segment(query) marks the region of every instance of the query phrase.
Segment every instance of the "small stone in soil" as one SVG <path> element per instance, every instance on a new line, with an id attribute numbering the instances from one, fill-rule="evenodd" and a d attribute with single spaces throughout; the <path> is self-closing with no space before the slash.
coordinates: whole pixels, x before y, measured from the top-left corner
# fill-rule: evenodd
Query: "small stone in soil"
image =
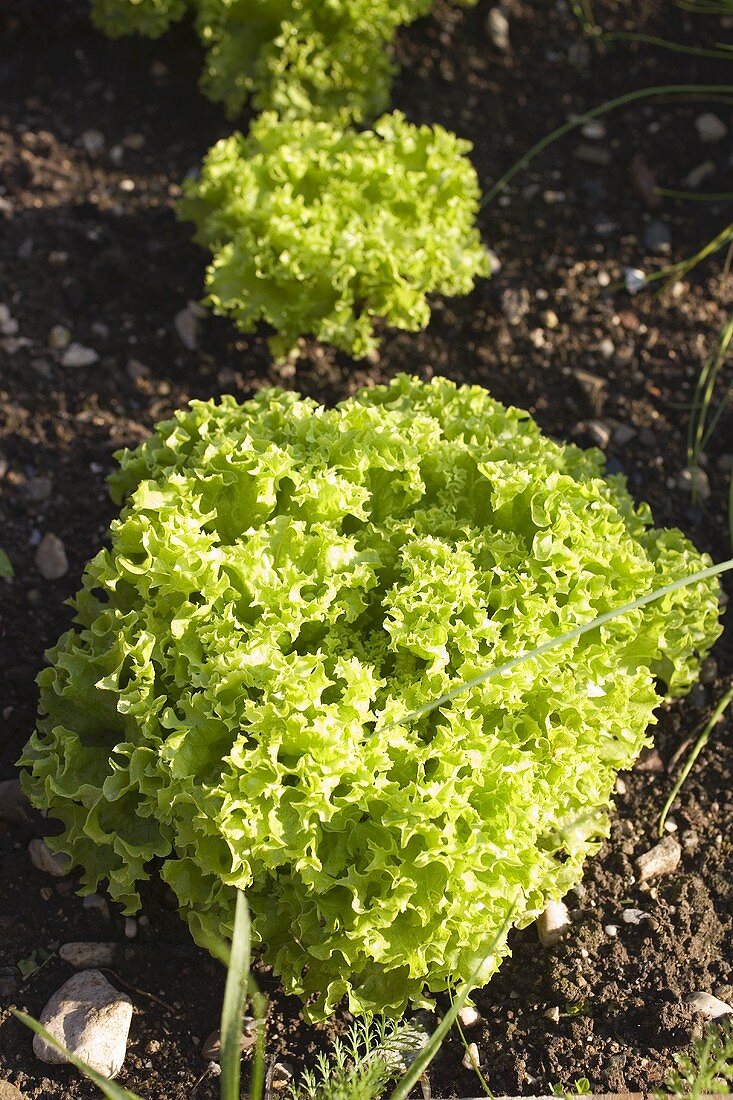
<path id="1" fill-rule="evenodd" d="M 548 947 L 554 946 L 558 942 L 566 928 L 571 924 L 567 906 L 561 901 L 550 901 L 543 912 L 537 920 L 537 930 L 539 939 L 543 946 Z"/>
<path id="2" fill-rule="evenodd" d="M 54 350 L 63 350 L 67 348 L 71 342 L 71 333 L 68 328 L 60 324 L 52 327 L 48 333 L 47 342 L 48 347 Z"/>
<path id="3" fill-rule="evenodd" d="M 698 189 L 705 181 L 716 173 L 716 165 L 711 159 L 706 161 L 695 167 L 682 179 L 681 183 L 682 189 Z"/>
<path id="4" fill-rule="evenodd" d="M 687 1003 L 691 1005 L 696 1011 L 710 1019 L 717 1019 L 728 1015 L 733 1014 L 733 1006 L 722 1000 L 706 992 L 698 991 L 687 998 Z"/>
<path id="5" fill-rule="evenodd" d="M 627 424 L 621 423 L 614 429 L 613 438 L 614 443 L 619 446 L 624 446 L 630 442 L 635 438 L 637 433 L 634 428 Z"/>
<path id="6" fill-rule="evenodd" d="M 88 156 L 95 158 L 99 156 L 103 151 L 105 147 L 105 136 L 101 131 L 94 129 L 88 129 L 83 132 L 81 136 L 81 143 Z"/>
<path id="7" fill-rule="evenodd" d="M 634 925 L 639 925 L 644 920 L 648 919 L 648 914 L 644 911 L 633 908 L 629 908 L 622 911 L 622 921 L 627 924 Z"/>
<path id="8" fill-rule="evenodd" d="M 486 32 L 489 39 L 496 48 L 502 52 L 507 52 L 511 49 L 509 35 L 509 22 L 504 12 L 499 7 L 495 7 L 489 10 L 486 19 Z"/>
<path id="9" fill-rule="evenodd" d="M 645 286 L 647 281 L 645 273 L 641 269 L 635 268 L 624 268 L 623 271 L 625 285 L 629 294 L 633 295 L 639 292 Z"/>
<path id="10" fill-rule="evenodd" d="M 189 301 L 184 309 L 178 312 L 173 320 L 174 328 L 183 345 L 189 350 L 196 350 L 198 343 L 199 320 L 205 315 L 205 311 L 197 302 Z"/>
<path id="11" fill-rule="evenodd" d="M 575 157 L 582 162 L 596 166 L 603 167 L 608 167 L 612 162 L 613 157 L 611 151 L 603 146 L 598 146 L 585 143 L 580 143 L 575 150 Z"/>
<path id="12" fill-rule="evenodd" d="M 600 119 L 591 119 L 582 126 L 581 130 L 581 134 L 586 138 L 594 141 L 601 140 L 605 137 L 607 132 L 605 124 Z"/>
<path id="13" fill-rule="evenodd" d="M 0 303 L 0 335 L 11 337 L 18 333 L 19 326 L 17 321 L 12 315 L 8 306 L 4 303 Z"/>
<path id="14" fill-rule="evenodd" d="M 591 420 L 585 425 L 586 433 L 594 445 L 602 449 L 606 448 L 610 442 L 611 438 L 611 430 L 607 424 L 603 421 L 597 420 Z"/>
<path id="15" fill-rule="evenodd" d="M 93 349 L 76 342 L 71 342 L 63 354 L 60 361 L 63 367 L 76 368 L 81 368 L 90 366 L 98 362 L 99 356 L 97 352 Z"/>
<path id="16" fill-rule="evenodd" d="M 16 825 L 28 825 L 32 820 L 32 812 L 31 805 L 21 789 L 20 781 L 16 779 L 0 781 L 0 819 Z"/>
<path id="17" fill-rule="evenodd" d="M 681 856 L 681 848 L 677 840 L 671 836 L 667 836 L 647 852 L 637 858 L 636 863 L 638 874 L 638 881 L 641 883 L 655 877 L 673 872 L 679 864 Z"/>
<path id="18" fill-rule="evenodd" d="M 458 1012 L 458 1017 L 461 1023 L 465 1027 L 470 1027 L 476 1025 L 481 1018 L 479 1013 L 474 1006 L 465 1006 Z"/>
<path id="19" fill-rule="evenodd" d="M 728 133 L 728 129 L 725 123 L 716 115 L 711 112 L 705 112 L 697 117 L 695 121 L 695 125 L 700 139 L 703 143 L 712 144 L 722 140 Z"/>
<path id="20" fill-rule="evenodd" d="M 469 1070 L 475 1070 L 480 1067 L 481 1057 L 479 1049 L 476 1043 L 469 1043 L 463 1058 L 462 1063 L 463 1067 Z"/>
<path id="21" fill-rule="evenodd" d="M 654 174 L 641 153 L 636 153 L 631 162 L 629 173 L 632 185 L 641 198 L 648 210 L 653 211 L 658 210 L 662 203 L 662 198 L 657 192 L 657 182 Z"/>
<path id="22" fill-rule="evenodd" d="M 26 499 L 32 503 L 42 503 L 50 498 L 53 486 L 52 480 L 48 477 L 41 476 L 29 479 L 23 487 L 23 493 Z"/>
<path id="23" fill-rule="evenodd" d="M 71 942 L 61 946 L 58 953 L 60 958 L 78 970 L 82 970 L 112 966 L 118 950 L 116 943 L 104 942 Z"/>
<path id="24" fill-rule="evenodd" d="M 560 1017 L 560 1011 L 559 1006 L 552 1006 L 546 1010 L 543 1014 L 545 1018 L 554 1023 L 559 1023 Z"/>
<path id="25" fill-rule="evenodd" d="M 705 470 L 698 466 L 684 468 L 679 475 L 678 483 L 681 489 L 685 489 L 692 493 L 694 492 L 701 501 L 706 501 L 710 498 L 711 492 L 709 480 Z"/>
<path id="26" fill-rule="evenodd" d="M 35 559 L 36 566 L 43 577 L 47 580 L 57 580 L 66 575 L 69 567 L 64 545 L 60 538 L 52 533 L 46 533 L 41 540 L 36 550 Z"/>
<path id="27" fill-rule="evenodd" d="M 107 901 L 104 897 L 96 893 L 84 897 L 82 904 L 84 908 L 98 911 L 101 916 L 106 920 L 110 920 L 110 913 Z"/>
<path id="28" fill-rule="evenodd" d="M 32 864 L 38 869 L 55 877 L 60 878 L 65 876 L 71 867 L 69 857 L 63 854 L 51 852 L 44 840 L 40 838 L 35 838 L 29 843 L 28 850 Z"/>
<path id="29" fill-rule="evenodd" d="M 653 219 L 645 228 L 643 236 L 643 242 L 646 248 L 652 252 L 658 254 L 668 254 L 671 250 L 671 233 L 668 225 L 659 219 Z"/>
<path id="30" fill-rule="evenodd" d="M 612 938 L 616 938 L 618 934 L 618 926 L 612 924 L 604 925 L 604 932 L 608 937 Z"/>
<path id="31" fill-rule="evenodd" d="M 502 311 L 506 319 L 511 326 L 515 326 L 519 324 L 524 316 L 529 312 L 530 304 L 529 293 L 525 287 L 518 289 L 508 288 L 503 291 L 502 296 Z"/>
<path id="32" fill-rule="evenodd" d="M 115 989 L 98 970 L 89 970 L 72 976 L 50 999 L 41 1013 L 40 1022 L 58 1042 L 105 1077 L 112 1078 L 119 1072 L 124 1061 L 132 1013 L 132 1003 L 129 997 Z M 49 1064 L 65 1064 L 69 1059 L 39 1035 L 34 1035 L 33 1050 L 39 1059 Z"/>

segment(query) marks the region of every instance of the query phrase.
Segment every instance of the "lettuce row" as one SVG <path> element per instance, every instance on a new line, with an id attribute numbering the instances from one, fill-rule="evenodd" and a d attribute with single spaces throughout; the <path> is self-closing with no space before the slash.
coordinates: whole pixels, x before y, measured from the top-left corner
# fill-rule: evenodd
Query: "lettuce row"
<path id="1" fill-rule="evenodd" d="M 200 178 L 187 180 L 178 213 L 196 225 L 196 239 L 215 254 L 206 276 L 208 301 L 217 313 L 229 315 L 243 332 L 253 332 L 262 320 L 274 328 L 269 347 L 278 358 L 296 352 L 300 337 L 312 335 L 360 358 L 378 346 L 374 328 L 379 322 L 412 332 L 427 325 L 430 315 L 428 293 L 465 294 L 472 289 L 476 276 L 490 274 L 489 257 L 474 223 L 480 194 L 476 173 L 467 155 L 472 145 L 440 127 L 412 126 L 397 112 L 379 119 L 373 130 L 359 133 L 316 122 L 282 122 L 270 113 L 256 119 L 247 137 L 237 133 L 218 142 L 206 155 Z"/>
<path id="2" fill-rule="evenodd" d="M 194 402 L 134 451 L 123 451 L 110 487 L 122 509 L 110 542 L 87 567 L 75 604 L 76 626 L 61 638 L 40 678 L 41 718 L 23 756 L 25 788 L 35 804 L 65 824 L 54 846 L 83 868 L 83 889 L 93 892 L 102 880 L 128 913 L 137 909 L 139 883 L 158 874 L 172 887 L 197 942 L 211 947 L 231 932 L 235 886 L 247 891 L 256 936 L 287 990 L 304 997 L 311 1017 L 327 1013 L 346 995 L 352 1012 L 397 1012 L 471 976 L 509 914 L 522 927 L 581 878 L 583 861 L 605 834 L 614 778 L 639 753 L 663 691 L 679 695 L 695 680 L 701 657 L 719 634 L 717 584 L 692 585 L 472 690 L 417 721 L 399 725 L 400 716 L 477 673 L 707 563 L 677 530 L 654 530 L 647 506 L 635 507 L 620 477 L 604 478 L 601 454 L 551 442 L 524 412 L 499 405 L 483 389 L 402 377 L 327 409 L 293 394 L 266 389 L 246 404 Z M 486 981 L 508 949 L 504 935 L 478 977 Z"/>
<path id="3" fill-rule="evenodd" d="M 155 38 L 192 8 L 198 33 L 207 50 L 202 86 L 212 100 L 224 102 L 230 115 L 238 114 L 251 96 L 257 110 L 274 110 L 288 118 L 315 118 L 344 124 L 369 122 L 387 107 L 394 67 L 389 49 L 399 28 L 430 12 L 435 0 L 187 0 L 92 0 L 92 15 L 97 26 L 112 37 L 135 32 Z M 477 0 L 456 0 L 467 7 Z"/>

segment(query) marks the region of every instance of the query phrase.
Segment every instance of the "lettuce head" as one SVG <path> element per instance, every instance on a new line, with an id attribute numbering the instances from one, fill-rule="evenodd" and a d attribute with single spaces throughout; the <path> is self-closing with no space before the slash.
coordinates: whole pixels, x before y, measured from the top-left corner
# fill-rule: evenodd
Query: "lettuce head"
<path id="1" fill-rule="evenodd" d="M 60 639 L 40 677 L 40 720 L 22 756 L 27 794 L 65 827 L 52 844 L 81 868 L 84 891 L 102 883 L 127 913 L 137 910 L 140 882 L 158 875 L 171 886 L 196 941 L 213 949 L 231 932 L 236 887 L 247 892 L 255 937 L 288 991 L 302 995 L 312 1016 L 324 1015 L 346 996 L 352 1012 L 398 1012 L 464 980 L 484 983 L 505 955 L 507 924 L 524 925 L 581 878 L 583 861 L 604 835 L 616 772 L 635 761 L 662 695 L 685 692 L 719 630 L 716 582 L 694 583 L 464 693 L 419 719 L 400 719 L 457 684 L 706 564 L 680 531 L 653 529 L 648 507 L 634 505 L 620 477 L 604 477 L 601 453 L 558 444 L 545 437 L 526 412 L 500 405 L 484 389 L 402 376 L 329 409 L 291 393 L 263 389 L 252 401 L 194 402 L 135 450 L 122 452 L 110 487 L 122 509 L 106 547 L 90 562 L 75 600 L 76 625 Z"/>

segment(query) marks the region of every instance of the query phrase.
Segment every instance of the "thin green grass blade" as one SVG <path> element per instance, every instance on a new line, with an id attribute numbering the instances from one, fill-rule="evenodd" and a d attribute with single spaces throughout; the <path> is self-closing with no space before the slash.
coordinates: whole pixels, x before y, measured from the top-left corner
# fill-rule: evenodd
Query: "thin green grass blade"
<path id="1" fill-rule="evenodd" d="M 733 14 L 733 0 L 678 0 L 678 6 L 682 9 L 697 14 L 707 14 L 720 15 Z"/>
<path id="2" fill-rule="evenodd" d="M 253 1062 L 249 1096 L 249 1100 L 262 1100 L 265 1082 L 265 1060 L 267 999 L 260 991 L 250 974 L 250 994 L 257 1028 L 256 1041 L 253 1056 Z"/>
<path id="3" fill-rule="evenodd" d="M 722 717 L 733 700 L 733 687 L 731 687 L 721 700 L 698 738 L 677 778 L 658 820 L 658 836 L 662 836 L 669 811 L 700 754 L 706 745 L 715 726 Z"/>
<path id="4" fill-rule="evenodd" d="M 689 46 L 652 35 L 643 33 L 619 31 L 621 32 L 608 32 L 600 36 L 602 41 L 606 43 L 613 42 L 638 42 L 680 53 L 700 57 L 733 61 L 733 46 L 722 45 L 718 48 L 709 48 L 694 46 Z"/>
<path id="5" fill-rule="evenodd" d="M 654 192 L 661 196 L 685 201 L 708 202 L 718 202 L 733 201 L 733 192 L 701 192 L 670 189 L 661 187 L 657 187 Z"/>
<path id="6" fill-rule="evenodd" d="M 663 586 L 632 601 L 602 614 L 590 622 L 579 626 L 501 664 L 488 669 L 474 677 L 459 684 L 439 697 L 395 720 L 385 729 L 411 722 L 450 702 L 466 691 L 498 678 L 522 664 L 577 639 L 604 624 L 649 604 L 665 596 L 688 586 L 722 574 L 733 569 L 733 558 Z"/>
<path id="7" fill-rule="evenodd" d="M 236 899 L 234 924 L 227 977 L 223 1002 L 220 1027 L 221 1043 L 221 1100 L 240 1100 L 242 1021 L 248 986 L 251 954 L 251 930 L 248 907 L 244 894 L 238 890 Z"/>
<path id="8" fill-rule="evenodd" d="M 142 1100 L 138 1095 L 127 1090 L 104 1077 L 70 1052 L 61 1044 L 35 1019 L 14 1008 L 10 1010 L 18 1020 L 44 1039 L 53 1047 L 67 1058 L 69 1062 L 97 1086 L 108 1100 Z"/>
<path id="9" fill-rule="evenodd" d="M 715 349 L 707 359 L 701 371 L 695 393 L 695 400 L 690 424 L 691 434 L 688 446 L 688 465 L 697 467 L 700 453 L 710 437 L 711 431 L 706 431 L 708 423 L 709 413 L 716 382 L 725 362 L 733 337 L 733 314 L 730 314 L 718 337 Z M 721 408 L 716 415 L 713 427 L 723 412 Z"/>
<path id="10" fill-rule="evenodd" d="M 509 182 L 545 149 L 566 134 L 591 120 L 619 107 L 648 98 L 660 96 L 725 96 L 728 103 L 733 99 L 733 85 L 706 85 L 670 84 L 635 90 L 608 101 L 568 121 L 540 140 L 505 173 L 489 190 L 481 202 L 482 207 L 490 203 L 507 186 Z"/>
<path id="11" fill-rule="evenodd" d="M 516 908 L 517 900 L 516 896 L 503 923 L 495 935 L 481 962 L 477 966 L 471 979 L 460 988 L 447 1013 L 391 1094 L 388 1100 L 406 1100 L 409 1094 L 438 1052 L 443 1040 L 455 1021 L 475 986 L 473 982 L 509 928 Z"/>
<path id="12" fill-rule="evenodd" d="M 733 547 L 733 471 L 731 475 L 729 493 L 729 500 L 728 504 L 729 508 L 729 539 L 732 549 Z"/>

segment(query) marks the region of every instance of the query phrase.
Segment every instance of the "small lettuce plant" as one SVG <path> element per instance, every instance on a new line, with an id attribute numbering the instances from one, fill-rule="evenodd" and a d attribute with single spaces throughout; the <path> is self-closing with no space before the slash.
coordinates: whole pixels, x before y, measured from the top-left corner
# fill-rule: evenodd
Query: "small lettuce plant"
<path id="1" fill-rule="evenodd" d="M 484 389 L 401 377 L 328 409 L 291 393 L 264 389 L 251 401 L 194 402 L 135 450 L 121 451 L 110 489 L 122 508 L 106 547 L 89 564 L 74 603 L 76 618 L 40 675 L 40 720 L 22 758 L 25 792 L 64 827 L 49 843 L 80 867 L 84 892 L 104 884 L 128 914 L 139 907 L 139 884 L 158 874 L 172 889 L 198 943 L 210 947 L 231 936 L 237 888 L 248 893 L 253 933 L 287 990 L 307 999 L 310 1016 L 324 1015 L 346 996 L 352 1011 L 395 1014 L 446 989 L 484 983 L 506 953 L 509 925 L 524 926 L 581 879 L 583 861 L 604 836 L 616 772 L 633 764 L 662 697 L 687 691 L 719 630 L 717 581 L 687 582 L 707 562 L 678 530 L 655 530 L 648 507 L 634 505 L 620 476 L 604 477 L 602 454 L 551 442 L 524 411 L 501 406 Z M 656 601 L 596 626 L 595 619 L 621 606 L 681 582 Z M 425 714 L 420 710 L 491 667 L 498 671 Z M 581 626 L 587 629 L 549 652 L 532 650 Z M 530 656 L 508 672 L 498 668 L 522 653 Z"/>
<path id="2" fill-rule="evenodd" d="M 399 27 L 429 12 L 435 0 L 187 0 L 92 0 L 92 13 L 98 28 L 113 36 L 135 32 L 155 38 L 192 8 L 198 32 L 207 50 L 201 85 L 210 97 L 225 104 L 230 115 L 238 114 L 251 96 L 256 110 L 274 110 L 286 118 L 316 118 L 344 124 L 371 122 L 388 104 L 394 66 L 389 48 Z M 467 7 L 477 0 L 457 0 Z"/>
<path id="3" fill-rule="evenodd" d="M 479 199 L 478 177 L 467 155 L 472 145 L 439 126 L 413 126 L 399 112 L 381 118 L 371 132 L 344 131 L 325 122 L 282 122 L 270 113 L 256 119 L 248 136 L 237 133 L 218 142 L 206 156 L 200 178 L 187 180 L 178 213 L 196 224 L 196 240 L 212 251 L 214 258 L 206 274 L 207 299 L 217 313 L 228 315 L 243 332 L 253 332 L 262 321 L 276 330 L 269 347 L 279 359 L 296 352 L 300 338 L 310 335 L 360 358 L 379 346 L 375 330 L 380 323 L 413 332 L 427 325 L 430 315 L 428 293 L 466 294 L 477 276 L 490 274 L 489 258 L 474 223 Z"/>

